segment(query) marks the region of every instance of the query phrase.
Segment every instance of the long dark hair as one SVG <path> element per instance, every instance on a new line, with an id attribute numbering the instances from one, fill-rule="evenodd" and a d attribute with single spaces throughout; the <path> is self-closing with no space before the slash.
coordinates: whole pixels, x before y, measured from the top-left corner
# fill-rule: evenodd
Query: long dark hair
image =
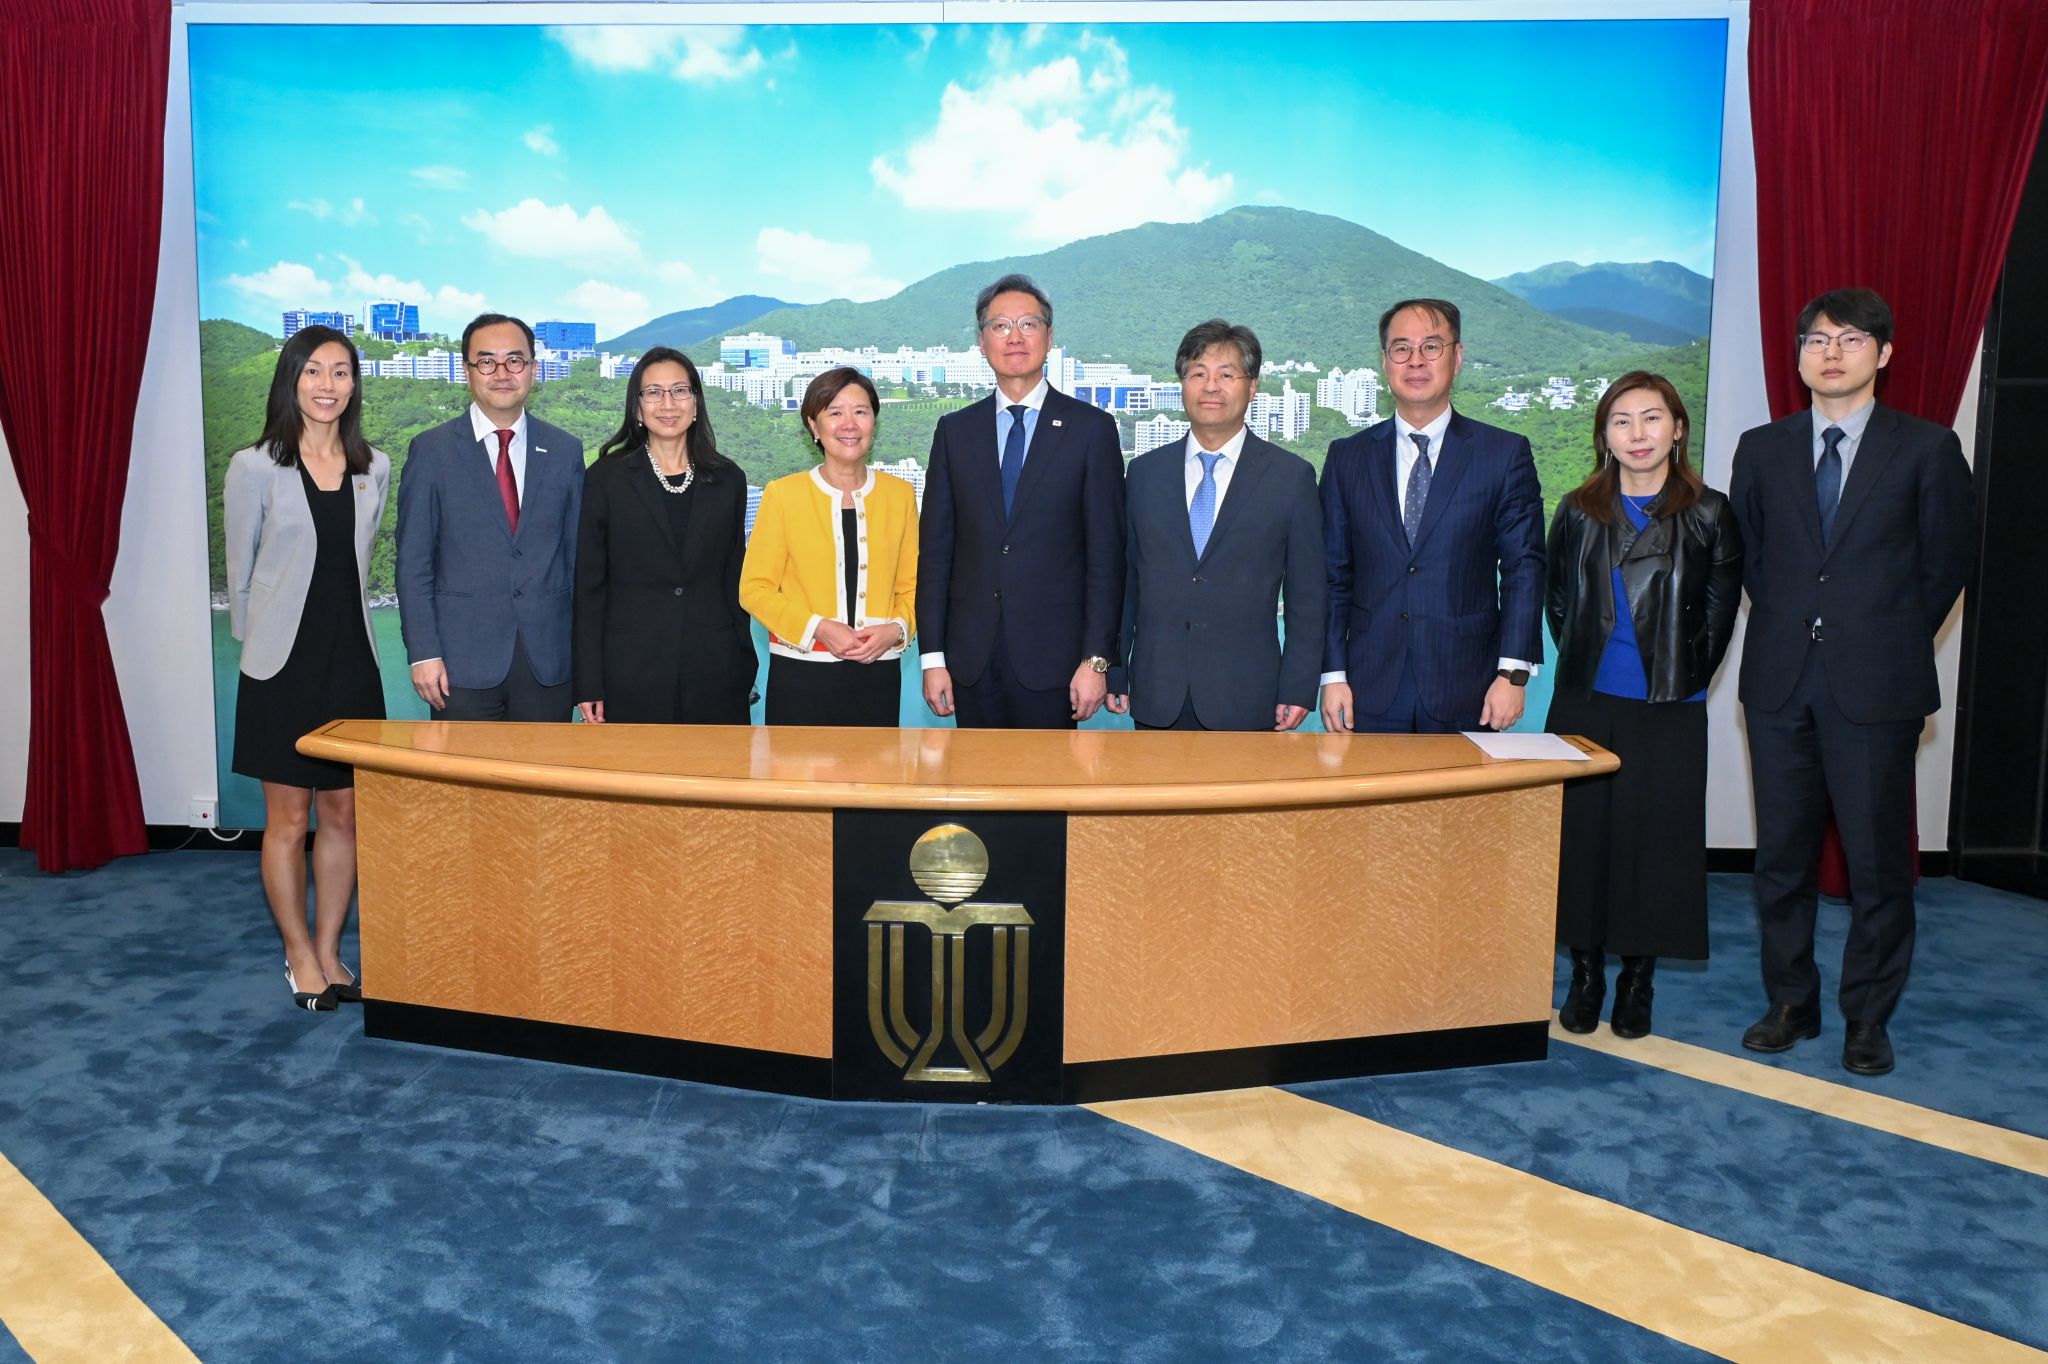
<path id="1" fill-rule="evenodd" d="M 627 381 L 624 416 L 620 428 L 600 446 L 599 457 L 635 453 L 647 443 L 648 431 L 640 415 L 640 394 L 645 373 L 652 365 L 666 362 L 679 365 L 685 371 L 689 385 L 696 396 L 696 415 L 686 433 L 686 455 L 699 480 L 714 482 L 724 470 L 736 468 L 732 461 L 718 452 L 700 374 L 693 362 L 681 351 L 671 347 L 659 346 L 649 349 L 634 366 Z"/>
<path id="2" fill-rule="evenodd" d="M 1653 517 L 1670 517 L 1697 503 L 1704 483 L 1690 462 L 1688 450 L 1692 427 L 1686 407 L 1674 386 L 1662 375 L 1640 370 L 1624 374 L 1608 387 L 1596 407 L 1593 426 L 1594 472 L 1564 499 L 1591 519 L 1604 524 L 1613 520 L 1619 494 L 1619 463 L 1612 455 L 1606 439 L 1607 425 L 1620 398 L 1629 392 L 1646 390 L 1655 393 L 1666 406 L 1680 429 L 1671 452 L 1669 474 L 1651 509 Z"/>
<path id="3" fill-rule="evenodd" d="M 364 474 L 370 467 L 373 451 L 362 431 L 363 386 L 360 354 L 349 338 L 334 328 L 316 325 L 302 328 L 285 341 L 275 369 L 266 407 L 266 425 L 256 444 L 267 451 L 279 467 L 297 467 L 304 419 L 297 402 L 297 384 L 313 353 L 327 343 L 337 343 L 346 348 L 350 357 L 352 388 L 337 425 L 348 472 L 352 475 Z"/>

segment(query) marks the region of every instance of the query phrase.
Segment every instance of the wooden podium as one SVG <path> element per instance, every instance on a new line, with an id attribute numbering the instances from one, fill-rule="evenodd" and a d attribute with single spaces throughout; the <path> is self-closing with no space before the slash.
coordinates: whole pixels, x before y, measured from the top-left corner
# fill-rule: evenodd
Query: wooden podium
<path id="1" fill-rule="evenodd" d="M 1550 1006 L 1561 782 L 1615 769 L 1614 755 L 1581 742 L 1590 762 L 1495 762 L 1461 737 L 535 725 L 340 721 L 304 738 L 300 751 L 356 766 L 365 1028 L 372 1035 L 817 1096 L 1083 1101 L 1543 1057 Z"/>

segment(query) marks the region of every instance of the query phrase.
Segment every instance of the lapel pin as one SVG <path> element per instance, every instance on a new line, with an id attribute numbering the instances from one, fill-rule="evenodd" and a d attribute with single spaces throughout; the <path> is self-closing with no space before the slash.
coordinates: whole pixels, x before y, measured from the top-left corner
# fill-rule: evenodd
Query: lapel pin
<path id="1" fill-rule="evenodd" d="M 1060 427 L 1063 422 L 1059 419 L 1053 419 L 1051 423 L 1052 427 Z"/>

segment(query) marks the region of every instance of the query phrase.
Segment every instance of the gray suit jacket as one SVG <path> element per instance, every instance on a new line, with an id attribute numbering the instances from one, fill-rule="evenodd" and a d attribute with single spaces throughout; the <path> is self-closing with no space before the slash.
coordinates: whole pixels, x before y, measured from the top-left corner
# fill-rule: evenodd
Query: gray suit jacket
<path id="1" fill-rule="evenodd" d="M 1248 433 L 1202 557 L 1195 555 L 1187 505 L 1184 438 L 1135 458 L 1126 477 L 1127 587 L 1122 615 L 1123 667 L 1110 679 L 1112 691 L 1129 691 L 1133 718 L 1146 725 L 1170 726 L 1191 697 L 1199 724 L 1213 730 L 1272 730 L 1277 704 L 1316 708 L 1326 589 L 1321 515 L 1313 469 L 1304 459 Z M 1281 644 L 1275 622 L 1284 599 L 1285 645 Z"/>
<path id="2" fill-rule="evenodd" d="M 574 563 L 584 472 L 581 440 L 528 413 L 526 474 L 516 537 L 508 526 L 494 473 L 493 458 L 475 436 L 466 407 L 462 414 L 413 438 L 398 492 L 396 582 L 408 662 L 443 659 L 451 686 L 474 689 L 498 686 L 509 673 L 516 639 L 522 643 L 536 680 L 546 687 L 570 681 Z"/>
<path id="3" fill-rule="evenodd" d="M 283 668 L 295 641 L 315 561 L 316 535 L 299 468 L 278 466 L 265 450 L 250 446 L 232 456 L 225 479 L 224 500 L 225 553 L 232 634 L 243 643 L 240 672 L 259 681 L 273 677 Z M 389 458 L 375 450 L 367 472 L 348 476 L 354 487 L 354 522 L 359 583 L 366 588 L 372 541 L 383 514 L 390 475 Z M 365 599 L 362 621 L 374 655 L 375 643 Z"/>

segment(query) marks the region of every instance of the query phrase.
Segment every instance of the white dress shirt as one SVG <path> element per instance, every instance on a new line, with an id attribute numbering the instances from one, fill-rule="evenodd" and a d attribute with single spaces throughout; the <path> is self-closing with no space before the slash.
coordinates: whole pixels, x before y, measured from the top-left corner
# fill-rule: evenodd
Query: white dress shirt
<path id="1" fill-rule="evenodd" d="M 509 449 L 509 455 L 512 465 L 518 502 L 522 509 L 526 490 L 527 430 L 527 415 L 523 409 L 512 426 L 513 436 Z M 475 438 L 483 446 L 489 466 L 495 476 L 498 460 L 498 442 L 494 433 L 499 429 L 481 410 L 480 406 L 473 401 L 468 410 Z"/>
<path id="2" fill-rule="evenodd" d="M 1216 492 L 1215 510 L 1220 513 L 1235 468 L 1239 461 L 1244 443 L 1249 433 L 1247 428 L 1240 426 L 1235 434 L 1219 447 L 1206 449 L 1208 453 L 1224 456 L 1215 462 L 1214 477 Z M 1185 501 L 1190 510 L 1203 475 L 1203 463 L 1198 455 L 1205 450 L 1192 432 L 1187 436 L 1184 459 Z"/>

